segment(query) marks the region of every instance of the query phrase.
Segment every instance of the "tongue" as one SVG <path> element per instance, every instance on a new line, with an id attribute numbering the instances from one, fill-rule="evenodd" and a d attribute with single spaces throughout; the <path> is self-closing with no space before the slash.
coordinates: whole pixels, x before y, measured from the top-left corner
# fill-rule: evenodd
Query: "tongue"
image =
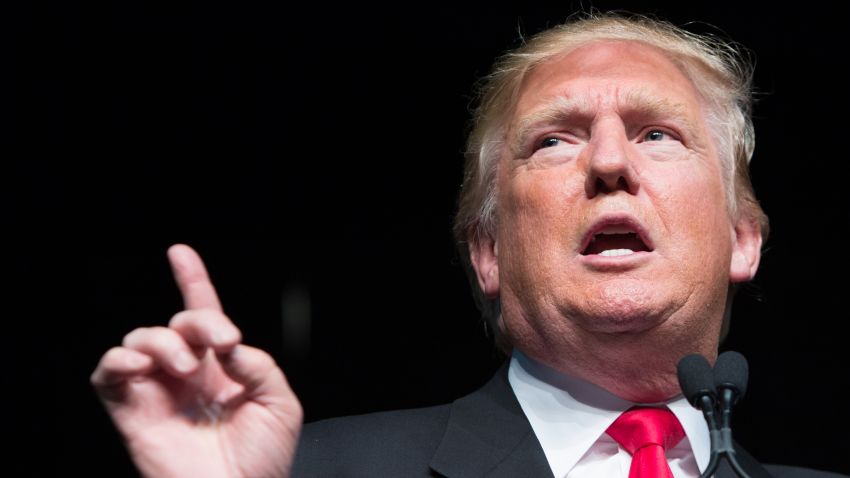
<path id="1" fill-rule="evenodd" d="M 634 251 L 648 251 L 647 247 L 638 237 L 636 233 L 629 233 L 627 234 L 602 234 L 596 235 L 584 252 L 584 255 L 588 255 L 599 254 L 604 251 L 614 249 L 628 249 Z"/>

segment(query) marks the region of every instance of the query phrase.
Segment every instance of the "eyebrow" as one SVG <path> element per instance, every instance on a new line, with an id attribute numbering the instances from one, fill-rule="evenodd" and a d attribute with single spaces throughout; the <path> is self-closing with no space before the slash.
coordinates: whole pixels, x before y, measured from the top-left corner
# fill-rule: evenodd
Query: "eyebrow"
<path id="1" fill-rule="evenodd" d="M 519 152 L 536 130 L 547 125 L 563 124 L 578 119 L 591 119 L 594 115 L 592 105 L 585 100 L 563 96 L 556 96 L 546 106 L 519 119 L 509 142 L 511 149 L 514 153 Z M 649 120 L 660 118 L 671 119 L 681 125 L 689 133 L 693 134 L 697 129 L 692 119 L 688 114 L 688 107 L 683 103 L 677 102 L 668 98 L 659 96 L 643 88 L 637 88 L 627 92 L 619 102 L 619 109 L 623 110 L 625 115 L 643 117 Z"/>
<path id="2" fill-rule="evenodd" d="M 528 139 L 536 130 L 545 125 L 556 124 L 561 124 L 577 117 L 590 117 L 589 108 L 585 105 L 579 104 L 584 102 L 576 99 L 562 96 L 558 96 L 549 101 L 544 108 L 535 111 L 519 119 L 509 142 L 512 152 L 517 153 L 527 143 Z"/>

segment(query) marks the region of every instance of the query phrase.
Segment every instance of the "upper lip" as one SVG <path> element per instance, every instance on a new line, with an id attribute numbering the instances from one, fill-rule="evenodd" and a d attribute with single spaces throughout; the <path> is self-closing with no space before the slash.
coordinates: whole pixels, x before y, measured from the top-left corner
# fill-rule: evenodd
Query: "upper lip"
<path id="1" fill-rule="evenodd" d="M 595 235 L 610 226 L 619 226 L 627 228 L 636 233 L 638 237 L 647 247 L 650 251 L 654 251 L 654 245 L 650 237 L 646 228 L 634 217 L 628 214 L 610 214 L 601 217 L 594 221 L 585 234 L 582 240 L 579 252 L 583 254 L 588 248 Z"/>

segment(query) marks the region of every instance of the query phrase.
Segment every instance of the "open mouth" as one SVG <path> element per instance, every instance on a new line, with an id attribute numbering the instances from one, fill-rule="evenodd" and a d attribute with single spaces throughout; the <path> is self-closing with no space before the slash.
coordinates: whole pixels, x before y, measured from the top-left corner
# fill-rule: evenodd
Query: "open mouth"
<path id="1" fill-rule="evenodd" d="M 649 252 L 654 249 L 648 244 L 639 228 L 630 224 L 621 223 L 602 225 L 596 227 L 586 240 L 586 244 L 581 253 L 583 255 L 597 255 L 605 257 L 614 257 L 625 256 L 639 252 Z"/>

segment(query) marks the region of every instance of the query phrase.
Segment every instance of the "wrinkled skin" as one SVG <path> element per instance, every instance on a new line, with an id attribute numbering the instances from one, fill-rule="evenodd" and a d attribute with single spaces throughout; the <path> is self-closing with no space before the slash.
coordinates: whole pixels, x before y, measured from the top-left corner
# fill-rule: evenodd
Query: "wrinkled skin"
<path id="1" fill-rule="evenodd" d="M 733 217 L 728 208 L 720 160 L 705 117 L 706 110 L 696 89 L 679 68 L 653 47 L 635 42 L 606 42 L 588 44 L 536 68 L 524 83 L 507 137 L 507 149 L 498 166 L 498 226 L 495 238 L 485 238 L 471 246 L 471 255 L 484 293 L 501 299 L 504 329 L 513 344 L 528 355 L 560 371 L 588 380 L 626 399 L 641 402 L 663 401 L 679 393 L 674 367 L 681 356 L 697 352 L 713 360 L 716 354 L 729 283 L 751 280 L 758 266 L 761 235 L 753 220 Z M 652 250 L 617 257 L 583 254 L 589 231 L 603 219 L 641 225 Z"/>
<path id="2" fill-rule="evenodd" d="M 591 44 L 538 67 L 525 84 L 509 132 L 510 147 L 498 167 L 498 229 L 495 237 L 474 242 L 470 252 L 483 291 L 501 299 L 505 330 L 515 345 L 530 356 L 557 369 L 592 382 L 624 398 L 644 402 L 662 400 L 678 393 L 674 371 L 676 359 L 691 351 L 714 357 L 729 282 L 749 281 L 757 270 L 761 238 L 754 222 L 729 216 L 719 161 L 704 119 L 705 111 L 694 88 L 672 63 L 652 48 L 632 42 Z M 263 477 L 288 475 L 301 427 L 302 410 L 276 363 L 264 352 L 241 344 L 240 332 L 224 314 L 200 258 L 189 247 L 177 245 L 169 249 L 169 258 L 186 307 L 167 326 L 137 329 L 104 355 L 90 379 L 144 476 Z M 644 228 L 653 250 L 614 258 L 581 254 L 589 228 L 605 216 L 622 221 L 625 217 Z"/>
<path id="3" fill-rule="evenodd" d="M 241 333 L 223 313 L 218 298 L 199 256 L 187 246 L 177 245 L 168 250 L 176 281 L 182 293 L 186 310 L 175 315 L 167 327 L 140 328 L 128 333 L 121 346 L 109 350 L 102 358 L 90 379 L 122 436 L 137 467 L 145 477 L 273 477 L 288 476 L 302 423 L 302 411 L 299 403 L 273 359 L 263 351 L 240 344 Z"/>

